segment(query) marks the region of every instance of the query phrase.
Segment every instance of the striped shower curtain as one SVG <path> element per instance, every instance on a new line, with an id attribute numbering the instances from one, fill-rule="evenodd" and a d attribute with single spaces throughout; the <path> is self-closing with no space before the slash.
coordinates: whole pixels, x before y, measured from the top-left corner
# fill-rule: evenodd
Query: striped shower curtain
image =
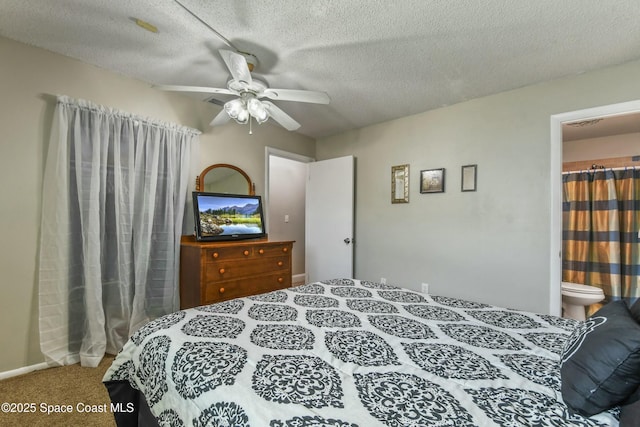
<path id="1" fill-rule="evenodd" d="M 594 313 L 603 304 L 612 300 L 627 299 L 632 302 L 640 296 L 640 230 L 640 169 L 631 168 L 623 170 L 605 170 L 570 172 L 563 175 L 563 263 L 562 280 L 600 287 L 604 290 L 605 300 L 600 304 L 595 304 L 587 308 L 587 315 Z"/>

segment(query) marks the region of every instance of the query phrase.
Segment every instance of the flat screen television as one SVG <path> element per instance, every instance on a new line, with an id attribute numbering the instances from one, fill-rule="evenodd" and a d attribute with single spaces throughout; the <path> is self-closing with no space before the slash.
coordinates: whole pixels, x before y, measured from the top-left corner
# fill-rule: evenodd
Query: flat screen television
<path id="1" fill-rule="evenodd" d="M 193 204 L 195 220 L 195 237 L 199 241 L 234 240 L 262 238 L 266 236 L 266 232 L 261 197 L 256 195 L 240 195 L 221 193 L 193 192 Z"/>

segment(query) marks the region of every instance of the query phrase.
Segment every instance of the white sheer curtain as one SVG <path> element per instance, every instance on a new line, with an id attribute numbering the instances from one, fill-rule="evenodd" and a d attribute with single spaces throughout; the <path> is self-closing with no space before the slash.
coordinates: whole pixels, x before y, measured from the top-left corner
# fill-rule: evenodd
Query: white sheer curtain
<path id="1" fill-rule="evenodd" d="M 97 366 L 105 353 L 117 353 L 132 333 L 149 320 L 177 310 L 179 306 L 178 272 L 179 266 L 179 248 L 187 192 L 199 141 L 198 132 L 192 129 L 142 118 L 80 100 L 59 96 L 57 102 L 44 175 L 39 275 L 40 335 L 41 348 L 48 361 L 61 365 L 80 362 L 84 366 Z"/>

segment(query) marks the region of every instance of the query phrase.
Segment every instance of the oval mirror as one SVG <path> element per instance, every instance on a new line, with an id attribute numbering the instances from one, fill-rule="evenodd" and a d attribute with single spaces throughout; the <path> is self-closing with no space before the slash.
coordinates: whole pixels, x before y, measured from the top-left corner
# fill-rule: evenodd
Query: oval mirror
<path id="1" fill-rule="evenodd" d="M 196 180 L 196 191 L 236 194 L 242 194 L 253 195 L 255 192 L 255 187 L 248 175 L 241 169 L 235 166 L 228 164 L 214 164 L 203 170 Z"/>

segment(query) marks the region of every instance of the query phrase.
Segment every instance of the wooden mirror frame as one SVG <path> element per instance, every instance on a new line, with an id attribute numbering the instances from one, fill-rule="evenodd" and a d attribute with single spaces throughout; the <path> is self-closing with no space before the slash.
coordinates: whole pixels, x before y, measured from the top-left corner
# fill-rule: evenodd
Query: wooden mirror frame
<path id="1" fill-rule="evenodd" d="M 213 164 L 202 171 L 200 175 L 196 177 L 196 182 L 195 187 L 196 191 L 203 191 L 204 184 L 204 180 L 207 173 L 213 169 L 218 168 L 227 168 L 232 169 L 240 173 L 247 180 L 248 188 L 248 195 L 255 195 L 255 184 L 251 180 L 249 176 L 241 169 L 233 165 L 229 164 Z"/>

